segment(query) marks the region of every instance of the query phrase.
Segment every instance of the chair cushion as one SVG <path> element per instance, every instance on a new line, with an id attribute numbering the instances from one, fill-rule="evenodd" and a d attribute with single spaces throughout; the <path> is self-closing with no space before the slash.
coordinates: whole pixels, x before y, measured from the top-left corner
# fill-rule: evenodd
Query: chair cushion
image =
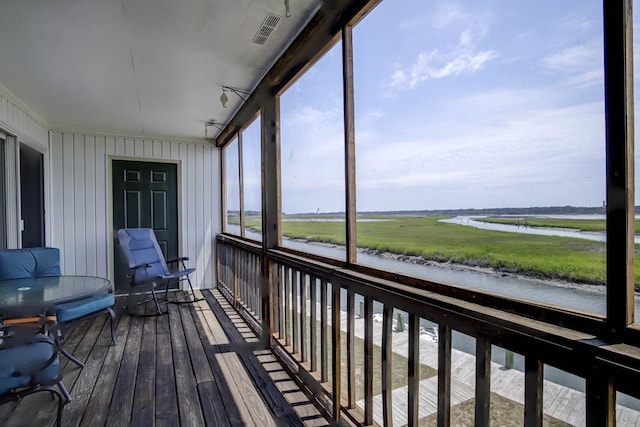
<path id="1" fill-rule="evenodd" d="M 60 258 L 59 249 L 55 248 L 30 248 L 28 249 L 16 249 L 0 250 L 0 280 L 23 278 L 61 276 L 60 265 Z"/>
<path id="2" fill-rule="evenodd" d="M 113 293 L 106 293 L 67 303 L 56 305 L 56 314 L 58 322 L 64 323 L 72 321 L 97 312 L 105 309 L 114 305 L 115 302 Z"/>
<path id="3" fill-rule="evenodd" d="M 36 335 L 35 337 L 50 342 L 38 342 L 21 345 L 0 350 L 0 395 L 6 393 L 12 389 L 32 386 L 40 384 L 49 385 L 56 382 L 60 374 L 58 357 L 56 356 L 52 363 L 47 366 L 47 361 L 54 355 L 55 349 L 50 338 L 44 335 Z"/>
<path id="4" fill-rule="evenodd" d="M 162 252 L 159 246 L 154 233 L 152 229 L 144 228 L 119 229 L 117 233 L 119 243 L 126 259 L 128 267 L 132 270 L 133 275 L 132 280 L 132 285 L 144 284 L 170 273 Z M 142 265 L 149 265 L 149 267 L 134 268 Z"/>
<path id="5" fill-rule="evenodd" d="M 36 261 L 36 267 L 33 273 L 33 277 L 56 277 L 61 275 L 60 262 L 60 253 L 58 248 L 41 247 L 39 248 L 32 248 L 28 249 L 32 254 Z"/>

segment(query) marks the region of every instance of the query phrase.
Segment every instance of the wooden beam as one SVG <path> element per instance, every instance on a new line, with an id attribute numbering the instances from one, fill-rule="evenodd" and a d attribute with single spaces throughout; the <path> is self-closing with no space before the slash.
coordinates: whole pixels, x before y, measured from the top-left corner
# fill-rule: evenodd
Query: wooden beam
<path id="1" fill-rule="evenodd" d="M 615 335 L 620 330 L 634 322 L 634 263 L 635 249 L 634 236 L 635 230 L 634 207 L 634 164 L 633 143 L 634 133 L 633 120 L 633 64 L 632 0 L 603 1 L 604 8 L 605 124 L 607 160 L 606 164 L 607 212 L 606 226 L 607 270 L 607 320 L 611 333 Z"/>
<path id="2" fill-rule="evenodd" d="M 261 141 L 262 159 L 261 163 L 262 181 L 262 245 L 264 251 L 280 246 L 281 242 L 281 194 L 280 190 L 281 170 L 281 159 L 279 129 L 278 125 L 280 112 L 279 105 L 276 98 L 272 97 L 265 100 L 262 105 L 261 124 Z"/>
<path id="3" fill-rule="evenodd" d="M 240 235 L 245 238 L 245 217 L 244 200 L 244 196 L 243 163 L 242 133 L 237 134 L 238 154 L 239 185 L 239 189 L 240 229 Z"/>
<path id="4" fill-rule="evenodd" d="M 345 187 L 346 229 L 346 238 L 347 262 L 351 264 L 356 263 L 357 259 L 357 235 L 356 228 L 357 224 L 356 195 L 355 138 L 353 62 L 353 51 L 352 28 L 350 25 L 346 25 L 342 31 L 343 76 L 344 141 L 345 147 Z"/>

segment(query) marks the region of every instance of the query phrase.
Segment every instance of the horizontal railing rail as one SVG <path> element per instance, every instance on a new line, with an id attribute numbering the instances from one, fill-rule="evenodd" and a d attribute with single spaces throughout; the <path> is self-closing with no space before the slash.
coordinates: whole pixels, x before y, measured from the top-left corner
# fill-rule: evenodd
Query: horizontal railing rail
<path id="1" fill-rule="evenodd" d="M 222 234 L 217 240 L 218 284 L 226 296 L 258 331 L 270 334 L 270 343 L 334 422 L 346 417 L 359 425 L 417 425 L 422 418 L 435 417 L 438 425 L 454 425 L 452 407 L 462 402 L 473 402 L 473 417 L 476 425 L 488 425 L 493 401 L 503 406 L 506 395 L 511 412 L 522 417 L 524 425 L 542 425 L 545 415 L 571 422 L 603 425 L 625 411 L 625 416 L 640 416 L 640 408 L 616 405 L 616 390 L 637 399 L 640 394 L 637 385 L 640 380 L 640 349 L 632 345 L 610 342 L 597 335 L 498 308 L 417 287 L 413 283 L 376 277 L 358 270 L 281 250 L 263 251 L 260 245 Z M 581 385 L 575 386 L 545 379 L 546 370 L 574 380 Z M 504 363 L 496 363 L 497 354 L 503 355 Z"/>

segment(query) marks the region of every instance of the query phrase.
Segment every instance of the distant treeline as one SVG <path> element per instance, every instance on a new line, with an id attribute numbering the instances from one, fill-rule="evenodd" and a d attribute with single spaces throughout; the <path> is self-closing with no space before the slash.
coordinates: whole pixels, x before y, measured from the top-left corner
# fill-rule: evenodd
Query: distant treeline
<path id="1" fill-rule="evenodd" d="M 559 206 L 550 206 L 548 207 L 523 207 L 491 208 L 477 209 L 473 208 L 465 209 L 416 210 L 376 211 L 360 211 L 357 215 L 393 215 L 416 216 L 439 216 L 443 215 L 447 216 L 488 215 L 578 215 L 599 214 L 604 215 L 607 209 L 601 206 L 595 207 Z M 324 212 L 322 213 L 311 213 L 283 214 L 292 217 L 318 217 L 345 216 L 344 212 Z M 636 210 L 640 209 L 640 205 Z"/>
<path id="2" fill-rule="evenodd" d="M 494 215 L 570 215 L 605 214 L 606 210 L 603 206 L 593 207 L 559 206 L 551 206 L 549 207 L 532 207 L 520 208 L 510 207 L 506 208 L 464 209 L 423 210 L 413 211 L 407 210 L 403 211 L 369 212 L 357 212 L 361 215 L 374 214 L 389 214 L 430 216 L 439 215 Z"/>

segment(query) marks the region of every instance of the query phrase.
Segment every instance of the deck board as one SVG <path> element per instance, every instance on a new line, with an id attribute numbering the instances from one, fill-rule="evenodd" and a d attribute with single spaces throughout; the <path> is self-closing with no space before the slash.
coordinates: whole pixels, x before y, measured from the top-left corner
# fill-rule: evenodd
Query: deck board
<path id="1" fill-rule="evenodd" d="M 227 302 L 215 290 L 201 292 L 207 299 L 196 303 L 167 306 L 169 313 L 163 316 L 143 318 L 117 312 L 117 345 L 111 345 L 110 324 L 105 315 L 83 320 L 67 335 L 64 347 L 86 364 L 82 370 L 62 357 L 63 382 L 69 390 L 73 400 L 63 410 L 63 426 L 185 426 L 200 425 L 223 426 L 242 425 L 328 425 L 317 410 L 291 380 L 270 352 L 259 348 L 257 337 L 251 334 L 229 306 L 220 307 Z M 47 393 L 41 393 L 24 398 L 20 403 L 0 406 L 0 425 L 20 427 L 33 425 L 52 426 L 55 420 L 56 403 Z M 284 394 L 278 389 L 286 383 L 292 391 Z M 116 305 L 123 306 L 124 297 L 118 297 Z"/>

